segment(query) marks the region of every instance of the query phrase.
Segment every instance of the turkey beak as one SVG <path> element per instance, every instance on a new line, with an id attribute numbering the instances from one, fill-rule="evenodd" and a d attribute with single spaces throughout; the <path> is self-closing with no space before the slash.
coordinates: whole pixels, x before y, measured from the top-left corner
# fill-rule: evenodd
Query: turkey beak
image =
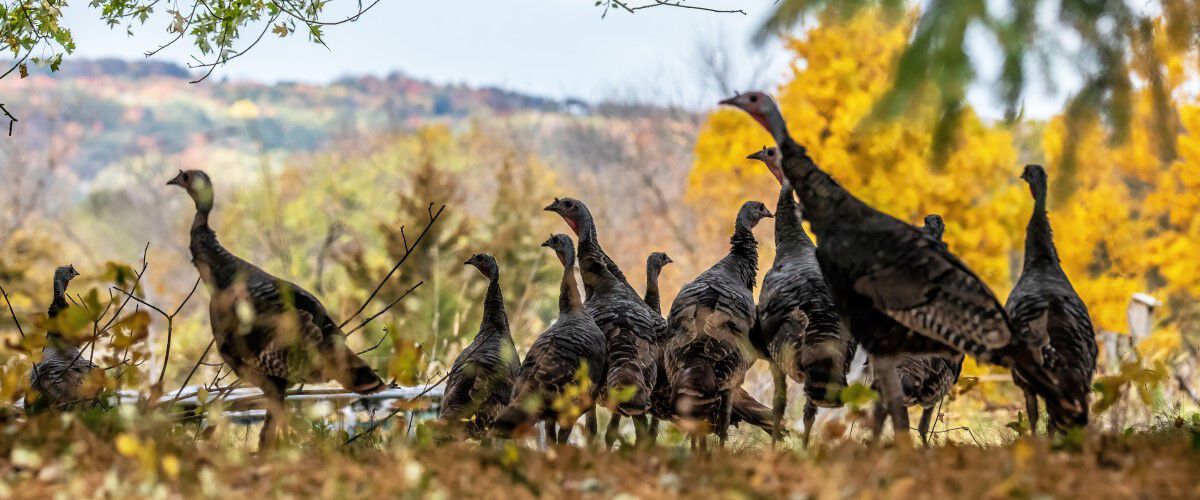
<path id="1" fill-rule="evenodd" d="M 558 212 L 558 205 L 559 203 L 557 199 L 556 201 L 547 206 L 543 209 L 544 211 L 553 212 Z"/>
<path id="2" fill-rule="evenodd" d="M 763 213 L 763 217 L 766 218 L 774 218 L 774 216 L 770 211 L 766 210 L 764 210 Z"/>
<path id="3" fill-rule="evenodd" d="M 746 159 L 763 161 L 762 157 L 761 156 L 761 151 L 753 153 L 747 156 Z"/>
<path id="4" fill-rule="evenodd" d="M 722 105 L 737 106 L 736 102 L 737 96 L 735 96 L 720 101 L 719 104 Z"/>
<path id="5" fill-rule="evenodd" d="M 185 183 L 182 171 L 179 174 L 166 183 L 166 185 L 170 186 L 172 185 L 181 187 L 185 187 Z"/>

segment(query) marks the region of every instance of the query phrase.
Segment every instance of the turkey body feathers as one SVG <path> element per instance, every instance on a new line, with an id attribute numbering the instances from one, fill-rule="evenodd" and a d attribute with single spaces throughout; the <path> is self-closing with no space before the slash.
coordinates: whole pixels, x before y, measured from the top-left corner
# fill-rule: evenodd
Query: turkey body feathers
<path id="1" fill-rule="evenodd" d="M 856 345 L 848 330 L 844 327 L 832 293 L 822 273 L 816 254 L 816 248 L 802 228 L 790 187 L 781 190 L 776 212 L 776 256 L 773 264 L 764 277 L 757 307 L 757 325 L 752 332 L 751 341 L 759 352 L 775 363 L 792 379 L 804 383 L 807 396 L 825 406 L 839 406 L 838 392 L 846 383 L 846 376 Z"/>
<path id="2" fill-rule="evenodd" d="M 439 411 L 439 419 L 452 425 L 463 426 L 471 438 L 481 438 L 501 410 L 510 403 L 513 392 L 513 382 L 520 368 L 515 346 L 510 336 L 479 333 L 475 339 L 456 359 L 447 378 L 442 402 Z"/>
<path id="3" fill-rule="evenodd" d="M 333 379 L 351 391 L 365 393 L 382 389 L 383 381 L 345 345 L 345 336 L 316 297 L 296 284 L 276 277 L 237 257 L 220 246 L 211 230 L 193 230 L 192 245 L 193 260 L 210 290 L 210 316 L 220 355 L 238 375 L 260 385 L 270 379 L 280 379 L 289 383 L 318 383 Z"/>
<path id="4" fill-rule="evenodd" d="M 667 322 L 669 334 L 665 349 L 664 363 L 675 397 L 676 411 L 684 418 L 712 418 L 714 404 L 724 397 L 731 397 L 732 391 L 742 385 L 746 372 L 756 357 L 750 342 L 750 333 L 756 317 L 753 295 L 757 269 L 757 244 L 751 231 L 760 218 L 771 215 L 759 202 L 747 202 L 739 213 L 729 254 L 681 289 L 672 304 Z M 721 403 L 732 404 L 732 400 Z"/>
<path id="5" fill-rule="evenodd" d="M 627 283 L 620 281 L 611 271 L 607 264 L 608 260 L 592 241 L 580 240 L 579 257 L 585 284 L 590 282 L 592 286 L 585 304 L 588 312 L 607 339 L 606 385 L 617 390 L 632 388 L 633 392 L 626 401 L 608 402 L 625 415 L 639 415 L 649 411 L 650 395 L 657 382 L 658 364 L 661 354 L 659 341 L 666 329 L 665 321 L 646 304 Z"/>

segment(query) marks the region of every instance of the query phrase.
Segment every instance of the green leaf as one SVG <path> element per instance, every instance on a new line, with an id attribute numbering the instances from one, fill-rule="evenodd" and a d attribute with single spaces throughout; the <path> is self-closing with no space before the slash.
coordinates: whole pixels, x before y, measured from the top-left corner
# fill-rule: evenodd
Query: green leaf
<path id="1" fill-rule="evenodd" d="M 855 382 L 842 390 L 839 397 L 843 404 L 850 406 L 852 408 L 859 408 L 870 404 L 878 399 L 879 394 L 868 386 L 859 382 Z"/>

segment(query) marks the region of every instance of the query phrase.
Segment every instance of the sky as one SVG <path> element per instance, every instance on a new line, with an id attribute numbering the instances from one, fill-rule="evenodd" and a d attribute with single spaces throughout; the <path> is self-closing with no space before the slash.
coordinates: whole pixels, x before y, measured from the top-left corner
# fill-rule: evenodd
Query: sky
<path id="1" fill-rule="evenodd" d="M 448 0 L 430 1 L 384 0 L 356 22 L 328 28 L 325 34 L 328 49 L 295 35 L 282 39 L 270 34 L 248 54 L 216 69 L 214 79 L 249 79 L 263 82 L 296 81 L 323 83 L 343 76 L 384 75 L 396 71 L 435 82 L 495 86 L 558 99 L 572 97 L 592 101 L 631 96 L 645 102 L 699 109 L 711 108 L 721 92 L 705 82 L 696 69 L 700 45 L 723 47 L 731 57 L 735 89 L 768 86 L 781 81 L 787 74 L 788 56 L 777 41 L 756 47 L 749 39 L 775 5 L 775 0 L 690 0 L 694 4 L 720 8 L 743 8 L 748 14 L 726 14 L 666 7 L 647 9 L 634 14 L 613 10 L 605 17 L 593 0 Z M 78 49 L 72 57 L 136 59 L 170 39 L 165 12 L 160 12 L 128 36 L 124 28 L 109 29 L 85 1 L 71 2 L 64 12 L 64 23 L 73 31 Z M 1078 84 L 1067 75 L 1054 76 L 1067 84 L 1051 92 L 1036 83 L 1026 97 L 1025 117 L 1042 119 L 1058 113 L 1070 89 Z M 994 78 L 999 60 L 989 43 L 970 36 L 967 44 L 984 79 Z M 984 119 L 998 119 L 1004 115 L 986 84 L 973 87 L 968 98 Z M 182 41 L 153 58 L 185 64 L 199 51 Z M 331 1 L 327 19 L 337 19 L 349 2 Z M 252 27 L 245 38 L 253 39 Z"/>
<path id="2" fill-rule="evenodd" d="M 768 63 L 773 82 L 782 76 L 787 62 L 777 44 L 753 48 L 748 39 L 772 7 L 772 0 L 706 0 L 709 6 L 741 6 L 749 15 L 725 14 L 661 7 L 631 13 L 611 11 L 605 19 L 592 0 L 529 0 L 487 1 L 445 0 L 426 2 L 383 0 L 358 22 L 329 28 L 325 36 L 329 49 L 309 42 L 302 35 L 281 39 L 271 35 L 245 56 L 217 69 L 217 78 L 244 78 L 267 82 L 282 81 L 326 82 L 344 75 L 386 74 L 396 70 L 432 81 L 492 85 L 553 97 L 578 97 L 596 101 L 616 93 L 639 92 L 644 97 L 664 93 L 695 97 L 699 87 L 694 68 L 698 44 L 721 40 L 736 53 L 748 55 L 741 63 L 747 72 Z M 73 30 L 78 49 L 73 57 L 118 57 L 133 60 L 168 40 L 165 17 L 152 18 L 145 26 L 135 26 L 130 38 L 122 27 L 108 29 L 86 2 L 72 2 L 64 12 L 65 24 Z M 186 63 L 198 51 L 182 42 L 154 57 L 158 60 Z"/>

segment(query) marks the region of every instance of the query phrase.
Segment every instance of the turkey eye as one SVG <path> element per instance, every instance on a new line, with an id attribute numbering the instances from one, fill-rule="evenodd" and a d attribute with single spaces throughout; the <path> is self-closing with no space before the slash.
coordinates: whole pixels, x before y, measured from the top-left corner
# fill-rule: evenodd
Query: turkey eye
<path id="1" fill-rule="evenodd" d="M 573 203 L 569 201 L 568 201 L 564 203 L 564 206 L 567 208 L 571 208 L 573 207 Z"/>
<path id="2" fill-rule="evenodd" d="M 772 157 L 775 155 L 774 151 L 768 151 L 767 154 L 767 156 Z"/>
<path id="3" fill-rule="evenodd" d="M 750 96 L 750 98 L 749 98 L 752 103 L 757 102 L 757 96 Z"/>

